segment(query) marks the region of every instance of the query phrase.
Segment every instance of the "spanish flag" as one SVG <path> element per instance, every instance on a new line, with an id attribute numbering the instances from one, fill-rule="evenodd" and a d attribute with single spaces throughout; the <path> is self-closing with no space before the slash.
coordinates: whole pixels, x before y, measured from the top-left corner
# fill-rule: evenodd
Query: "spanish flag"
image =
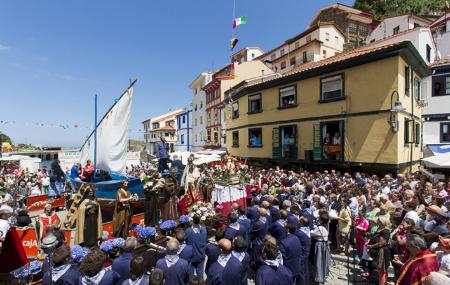
<path id="1" fill-rule="evenodd" d="M 237 44 L 238 42 L 238 39 L 234 37 L 233 37 L 230 42 L 230 47 L 232 51 Z"/>

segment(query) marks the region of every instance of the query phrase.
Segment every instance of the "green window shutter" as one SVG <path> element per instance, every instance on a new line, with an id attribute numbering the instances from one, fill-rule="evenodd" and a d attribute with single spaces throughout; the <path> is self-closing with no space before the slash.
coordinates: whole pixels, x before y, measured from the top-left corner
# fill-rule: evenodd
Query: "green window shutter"
<path id="1" fill-rule="evenodd" d="M 272 157 L 275 158 L 281 158 L 281 150 L 282 152 L 280 141 L 280 129 L 278 128 L 273 128 L 272 135 Z"/>
<path id="2" fill-rule="evenodd" d="M 321 135 L 321 131 L 320 124 L 314 124 L 313 127 L 313 160 L 322 160 L 322 148 Z"/>

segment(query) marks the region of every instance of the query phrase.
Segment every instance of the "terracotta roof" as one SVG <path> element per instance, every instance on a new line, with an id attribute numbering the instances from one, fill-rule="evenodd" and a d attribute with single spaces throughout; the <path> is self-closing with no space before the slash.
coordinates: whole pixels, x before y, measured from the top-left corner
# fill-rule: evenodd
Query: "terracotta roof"
<path id="1" fill-rule="evenodd" d="M 262 83 L 257 81 L 249 82 L 246 87 L 241 89 L 234 96 L 239 96 L 238 94 L 251 87 L 251 93 L 260 86 L 263 90 L 265 85 L 270 85 L 271 82 L 275 82 L 279 80 L 287 79 L 291 77 L 329 66 L 336 66 L 350 60 L 355 59 L 355 60 L 361 57 L 379 52 L 387 51 L 396 47 L 400 48 L 409 47 L 411 48 L 412 44 L 408 41 L 402 41 L 404 42 L 387 43 L 389 44 L 380 45 L 380 43 L 376 44 L 372 44 L 350 51 L 333 56 L 316 62 L 312 62 L 299 66 L 279 77 L 266 80 Z M 417 53 L 416 56 L 420 57 L 419 59 L 426 66 L 419 54 L 415 51 Z"/>
<path id="2" fill-rule="evenodd" d="M 440 59 L 434 62 L 431 66 L 434 67 L 447 64 L 450 64 L 450 57 L 445 58 L 441 59 Z"/>
<path id="3" fill-rule="evenodd" d="M 328 9 L 339 9 L 345 11 L 350 14 L 353 14 L 362 16 L 373 20 L 373 15 L 371 12 L 367 11 L 360 10 L 344 4 L 337 2 L 338 3 L 331 4 L 327 6 L 320 8 L 313 17 L 310 21 L 308 27 L 312 26 L 316 21 L 317 17 L 324 11 Z"/>
<path id="4" fill-rule="evenodd" d="M 163 127 L 155 129 L 152 129 L 150 130 L 151 132 L 156 131 L 163 131 L 167 130 L 171 131 L 175 131 L 175 128 L 170 126 L 163 126 Z"/>
<path id="5" fill-rule="evenodd" d="M 408 16 L 413 18 L 417 18 L 417 19 L 428 23 L 429 26 L 433 21 L 428 18 L 419 15 L 404 13 L 406 14 L 394 15 L 386 17 L 385 16 L 382 20 L 394 18 L 399 17 Z"/>

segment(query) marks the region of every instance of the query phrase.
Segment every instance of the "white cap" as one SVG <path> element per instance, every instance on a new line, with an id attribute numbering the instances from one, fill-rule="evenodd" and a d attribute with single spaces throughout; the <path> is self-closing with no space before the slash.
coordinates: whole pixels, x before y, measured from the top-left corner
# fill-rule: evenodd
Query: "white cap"
<path id="1" fill-rule="evenodd" d="M 2 205 L 1 207 L 0 205 L 0 214 L 8 213 L 11 214 L 13 213 L 13 208 L 9 207 L 11 206 L 6 205 Z"/>

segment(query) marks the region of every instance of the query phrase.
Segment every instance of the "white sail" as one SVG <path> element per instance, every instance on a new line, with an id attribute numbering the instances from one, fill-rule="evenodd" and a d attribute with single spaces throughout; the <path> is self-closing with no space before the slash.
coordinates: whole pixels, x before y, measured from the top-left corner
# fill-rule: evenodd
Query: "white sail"
<path id="1" fill-rule="evenodd" d="M 97 156 L 96 168 L 102 170 L 118 173 L 123 173 L 125 169 L 128 144 L 128 129 L 131 111 L 133 87 L 129 87 L 125 92 L 104 116 L 97 126 Z M 94 154 L 95 136 L 93 131 L 81 149 L 81 162 L 85 166 L 87 159 L 94 163 Z"/>

